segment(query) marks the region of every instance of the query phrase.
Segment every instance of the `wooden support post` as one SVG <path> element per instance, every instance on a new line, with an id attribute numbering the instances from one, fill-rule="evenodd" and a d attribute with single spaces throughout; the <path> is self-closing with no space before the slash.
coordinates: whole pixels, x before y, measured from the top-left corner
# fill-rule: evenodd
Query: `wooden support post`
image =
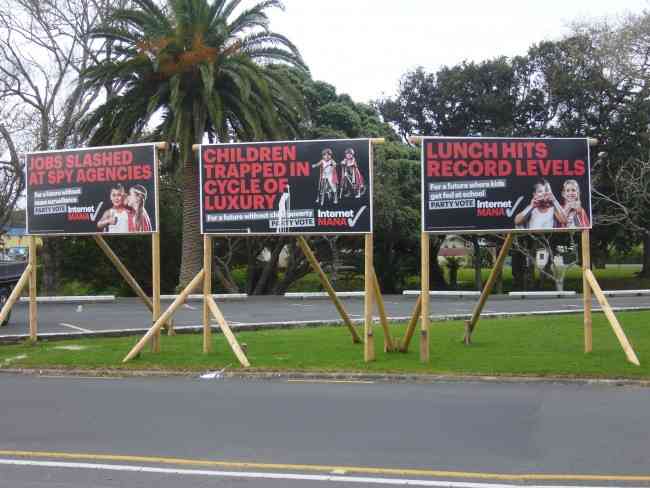
<path id="1" fill-rule="evenodd" d="M 409 345 L 421 314 L 421 309 L 422 299 L 420 294 L 417 299 L 416 303 L 406 330 L 405 335 L 400 346 L 400 352 L 408 352 Z"/>
<path id="2" fill-rule="evenodd" d="M 245 354 L 231 330 L 216 303 L 211 295 L 205 297 L 210 310 L 216 319 L 233 352 L 242 366 L 249 368 L 250 364 Z"/>
<path id="3" fill-rule="evenodd" d="M 429 335 L 429 304 L 430 300 L 429 293 L 429 279 L 430 257 L 429 234 L 423 232 L 421 235 L 421 289 L 420 298 L 421 318 L 420 325 L 420 361 L 425 363 L 429 361 L 430 354 Z"/>
<path id="4" fill-rule="evenodd" d="M 101 235 L 93 235 L 95 241 L 112 263 L 127 283 L 136 294 L 144 303 L 150 311 L 154 314 L 154 303 L 144 291 L 119 258 L 113 251 L 105 240 Z M 154 247 L 158 248 L 158 272 L 160 275 L 160 237 L 158 233 L 157 244 L 155 243 L 156 237 L 152 242 L 152 260 L 153 258 L 152 268 L 156 266 L 155 259 L 156 261 Z M 174 335 L 172 319 L 171 319 L 164 324 L 168 331 L 168 335 Z M 158 294 L 154 293 L 154 297 L 160 297 L 160 288 L 158 288 Z"/>
<path id="5" fill-rule="evenodd" d="M 364 237 L 364 285 L 365 289 L 364 308 L 364 361 L 367 362 L 375 360 L 375 351 L 373 329 L 373 288 L 373 234 L 366 234 Z"/>
<path id="6" fill-rule="evenodd" d="M 160 302 L 160 234 L 157 232 L 152 235 L 152 324 L 156 322 L 160 315 L 160 311 L 161 307 Z M 151 351 L 155 353 L 160 353 L 160 329 L 154 335 L 151 344 Z"/>
<path id="7" fill-rule="evenodd" d="M 305 255 L 312 268 L 317 274 L 322 285 L 327 292 L 330 298 L 336 307 L 344 322 L 348 328 L 352 336 L 353 343 L 360 343 L 361 339 L 356 329 L 352 323 L 342 303 L 336 295 L 336 293 L 326 276 L 314 254 L 310 248 L 306 240 L 303 236 L 298 236 L 297 239 L 299 246 Z"/>
<path id="8" fill-rule="evenodd" d="M 592 334 L 592 302 L 591 289 L 586 276 L 586 271 L 591 269 L 590 252 L 590 247 L 589 230 L 583 230 L 581 233 L 582 259 L 583 286 L 584 326 L 584 349 L 586 354 L 592 352 L 593 343 Z"/>
<path id="9" fill-rule="evenodd" d="M 210 314 L 208 298 L 211 298 L 212 292 L 212 238 L 208 235 L 204 235 L 203 241 L 204 247 L 204 260 L 203 299 L 203 353 L 206 354 L 212 352 L 212 335 L 209 312 Z"/>
<path id="10" fill-rule="evenodd" d="M 32 273 L 32 269 L 31 264 L 28 264 L 24 271 L 19 280 L 14 287 L 5 304 L 0 311 L 0 323 L 4 322 L 4 321 L 14 305 L 18 300 L 24 288 L 28 283 L 31 277 Z"/>
<path id="11" fill-rule="evenodd" d="M 609 304 L 596 279 L 596 278 L 591 269 L 586 269 L 585 275 L 589 284 L 612 328 L 620 344 L 624 351 L 628 361 L 640 367 L 640 363 L 622 328 Z"/>
<path id="12" fill-rule="evenodd" d="M 156 331 L 160 329 L 175 312 L 185 301 L 191 292 L 200 284 L 204 274 L 204 270 L 201 270 L 192 280 L 167 309 L 152 326 L 149 330 L 132 349 L 123 360 L 124 363 L 134 358 L 138 354 L 151 338 Z"/>
<path id="13" fill-rule="evenodd" d="M 30 341 L 34 342 L 38 339 L 38 334 L 37 297 L 37 253 L 36 238 L 33 236 L 29 236 L 29 249 L 28 266 L 30 267 L 29 282 L 29 315 Z"/>
<path id="14" fill-rule="evenodd" d="M 478 322 L 481 312 L 503 267 L 505 260 L 512 245 L 514 237 L 514 233 L 509 233 L 506 237 L 489 277 L 483 289 L 478 302 L 474 309 L 471 319 L 466 322 L 466 328 L 464 340 L 465 344 L 471 344 L 471 336 L 475 327 Z"/>
<path id="15" fill-rule="evenodd" d="M 118 257 L 113 251 L 101 235 L 93 235 L 96 242 L 116 268 L 121 275 L 133 290 L 141 299 L 149 309 L 153 312 L 154 308 L 153 303 Z"/>
<path id="16" fill-rule="evenodd" d="M 392 352 L 396 350 L 396 348 L 392 339 L 385 309 L 385 305 L 383 299 L 379 283 L 376 274 L 376 272 L 373 265 L 373 290 L 382 327 L 384 336 L 384 352 Z"/>

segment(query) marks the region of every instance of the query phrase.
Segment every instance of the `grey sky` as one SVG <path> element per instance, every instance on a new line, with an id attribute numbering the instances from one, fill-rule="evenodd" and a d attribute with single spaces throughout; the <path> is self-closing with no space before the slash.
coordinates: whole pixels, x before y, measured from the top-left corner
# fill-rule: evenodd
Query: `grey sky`
<path id="1" fill-rule="evenodd" d="M 272 14 L 272 29 L 286 35 L 297 45 L 316 79 L 334 84 L 339 93 L 348 93 L 357 101 L 366 101 L 394 93 L 401 75 L 406 71 L 420 65 L 431 72 L 442 65 L 453 65 L 465 60 L 479 61 L 503 55 L 511 56 L 525 53 L 530 45 L 543 40 L 560 38 L 570 22 L 580 19 L 594 19 L 619 16 L 627 12 L 639 12 L 650 7 L 650 0 L 546 0 L 542 1 L 520 0 L 470 0 L 456 1 L 434 0 L 404 0 L 397 2 L 382 0 L 284 0 L 286 11 Z"/>

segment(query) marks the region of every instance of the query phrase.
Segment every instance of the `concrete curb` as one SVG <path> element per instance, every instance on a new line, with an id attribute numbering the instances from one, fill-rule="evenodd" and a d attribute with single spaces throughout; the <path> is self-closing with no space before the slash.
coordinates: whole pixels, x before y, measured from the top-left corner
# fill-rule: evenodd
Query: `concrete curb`
<path id="1" fill-rule="evenodd" d="M 467 382 L 502 384 L 547 384 L 592 385 L 619 387 L 631 386 L 646 388 L 650 387 L 650 380 L 637 380 L 622 378 L 598 378 L 552 377 L 476 375 L 469 375 L 401 373 L 331 372 L 313 372 L 266 370 L 234 371 L 225 371 L 220 379 L 230 379 L 304 381 L 341 381 L 364 382 L 415 383 L 448 383 Z M 71 369 L 49 368 L 2 368 L 0 374 L 74 377 L 83 376 L 126 378 L 159 377 L 181 377 L 197 379 L 203 371 L 146 370 L 108 369 Z"/>
<path id="2" fill-rule="evenodd" d="M 243 300 L 249 297 L 244 293 L 232 293 L 230 294 L 212 294 L 213 299 L 218 300 Z M 186 301 L 203 301 L 203 294 L 190 294 Z M 179 295 L 161 295 L 161 300 L 167 300 L 172 301 L 176 299 Z"/>
<path id="3" fill-rule="evenodd" d="M 530 298 L 572 298 L 577 296 L 576 291 L 541 291 L 531 292 L 525 291 L 527 292 L 509 292 L 507 296 L 514 297 L 523 299 Z"/>
<path id="4" fill-rule="evenodd" d="M 508 294 L 491 294 L 488 299 L 493 300 L 515 298 L 527 299 L 548 298 L 582 298 L 583 295 L 573 291 L 529 291 L 525 292 L 508 292 Z M 467 298 L 478 298 L 481 292 L 475 291 L 461 291 L 439 290 L 434 290 L 429 292 L 430 297 L 435 298 L 443 298 L 456 297 L 460 299 Z M 611 297 L 640 296 L 650 296 L 650 290 L 638 289 L 640 290 L 603 290 L 604 295 Z M 404 290 L 401 294 L 405 295 L 420 296 L 421 290 Z"/>
<path id="5" fill-rule="evenodd" d="M 81 303 L 79 302 L 88 303 L 98 303 L 115 302 L 117 298 L 113 295 L 101 295 L 99 296 L 45 296 L 37 297 L 37 303 Z M 29 297 L 20 297 L 20 303 L 29 303 Z"/>
<path id="6" fill-rule="evenodd" d="M 326 292 L 288 292 L 284 294 L 284 298 L 295 299 L 320 299 L 329 298 L 329 294 Z M 365 292 L 361 291 L 350 291 L 348 292 L 336 292 L 336 297 L 347 298 L 365 298 Z"/>

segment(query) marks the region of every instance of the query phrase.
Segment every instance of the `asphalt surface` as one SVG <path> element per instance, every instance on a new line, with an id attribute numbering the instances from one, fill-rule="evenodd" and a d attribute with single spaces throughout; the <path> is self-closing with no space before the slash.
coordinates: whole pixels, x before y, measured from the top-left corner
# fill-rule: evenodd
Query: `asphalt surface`
<path id="1" fill-rule="evenodd" d="M 64 304 L 44 303 L 38 304 L 38 324 L 39 334 L 53 334 L 110 331 L 125 329 L 146 330 L 151 324 L 151 314 L 142 302 L 136 299 L 119 299 L 113 303 L 94 303 Z M 338 321 L 340 317 L 334 305 L 327 299 L 291 299 L 274 296 L 248 297 L 244 300 L 222 301 L 219 305 L 230 324 L 235 328 L 258 324 L 275 325 L 285 323 L 301 322 Z M 582 297 L 568 298 L 539 298 L 529 299 L 497 297 L 488 300 L 483 312 L 487 315 L 505 313 L 540 313 L 552 311 L 567 312 L 582 310 Z M 477 300 L 473 298 L 432 298 L 430 307 L 432 317 L 455 317 L 470 314 Z M 400 295 L 386 295 L 384 299 L 388 317 L 405 319 L 411 316 L 417 297 Z M 28 304 L 21 303 L 14 307 L 10 324 L 0 329 L 0 336 L 28 335 Z M 179 309 L 174 318 L 175 327 L 201 326 L 202 301 L 189 301 Z M 608 300 L 614 308 L 650 308 L 650 297 L 613 297 Z M 352 319 L 361 320 L 363 316 L 363 300 L 358 298 L 343 299 L 344 306 Z M 163 301 L 163 310 L 170 305 L 172 301 Z M 593 301 L 594 311 L 599 309 L 598 303 Z"/>
<path id="2" fill-rule="evenodd" d="M 253 479 L 246 473 L 333 475 L 401 479 L 445 479 L 508 483 L 494 476 L 542 475 L 541 484 L 597 486 L 624 484 L 625 476 L 638 475 L 635 486 L 648 486 L 650 459 L 650 426 L 648 411 L 650 389 L 576 384 L 436 383 L 432 384 L 340 383 L 152 378 L 109 379 L 36 377 L 1 375 L 3 412 L 0 418 L 0 486 L 19 488 L 29 487 L 208 486 L 375 486 L 370 483 Z M 240 476 L 112 471 L 99 465 L 242 472 Z M 25 462 L 75 462 L 91 464 L 96 468 L 7 464 L 13 460 Z M 395 474 L 394 469 L 425 470 L 427 474 Z M 448 476 L 430 471 L 458 472 Z M 543 475 L 559 475 L 546 480 Z"/>

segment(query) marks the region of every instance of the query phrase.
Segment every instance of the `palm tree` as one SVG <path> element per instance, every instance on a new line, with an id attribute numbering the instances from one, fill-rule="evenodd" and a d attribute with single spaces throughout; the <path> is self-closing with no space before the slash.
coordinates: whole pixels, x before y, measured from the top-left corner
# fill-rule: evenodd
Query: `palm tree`
<path id="1" fill-rule="evenodd" d="M 107 25 L 93 33 L 94 37 L 112 42 L 109 55 L 86 73 L 89 85 L 106 88 L 108 99 L 85 120 L 82 128 L 91 136 L 91 144 L 117 144 L 137 140 L 154 125 L 154 136 L 178 144 L 182 163 L 183 209 L 183 236 L 180 286 L 187 284 L 202 266 L 202 241 L 199 236 L 198 169 L 191 146 L 200 143 L 207 137 L 209 141 L 258 140 L 296 132 L 301 111 L 300 95 L 283 77 L 286 70 L 274 69 L 274 65 L 281 64 L 307 71 L 297 49 L 286 37 L 268 30 L 269 20 L 266 13 L 271 7 L 283 8 L 279 0 L 264 0 L 248 8 L 242 8 L 240 0 L 164 0 L 161 5 L 153 0 L 133 0 L 134 8 L 115 10 Z"/>

